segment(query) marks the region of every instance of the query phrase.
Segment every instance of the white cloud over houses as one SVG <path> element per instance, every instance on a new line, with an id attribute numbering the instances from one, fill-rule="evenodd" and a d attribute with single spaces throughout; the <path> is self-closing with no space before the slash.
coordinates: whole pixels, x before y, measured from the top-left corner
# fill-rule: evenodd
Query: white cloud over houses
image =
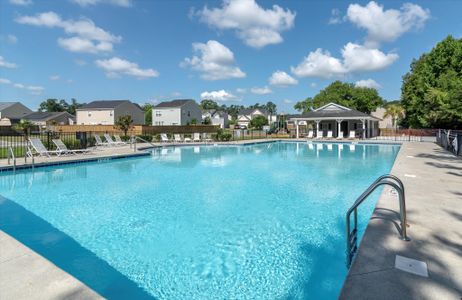
<path id="1" fill-rule="evenodd" d="M 355 82 L 355 86 L 360 87 L 365 87 L 369 88 L 380 89 L 381 87 L 381 85 L 374 80 L 369 78 L 370 79 L 360 80 Z"/>
<path id="2" fill-rule="evenodd" d="M 298 66 L 291 68 L 291 71 L 296 75 L 300 77 L 312 77 L 329 78 L 341 76 L 351 73 L 358 72 L 375 71 L 383 69 L 387 67 L 397 60 L 399 56 L 394 53 L 389 53 L 387 54 L 379 50 L 352 43 L 348 43 L 342 50 L 342 58 L 333 57 L 330 53 L 319 48 L 313 52 L 309 53 Z"/>
<path id="3" fill-rule="evenodd" d="M 190 68 L 201 73 L 201 78 L 205 80 L 217 80 L 237 78 L 244 78 L 246 75 L 240 68 L 235 65 L 235 60 L 233 52 L 228 48 L 222 44 L 214 40 L 210 40 L 206 43 L 193 43 L 193 50 L 196 55 L 190 58 L 185 58 L 183 62 L 181 62 L 180 66 Z"/>
<path id="4" fill-rule="evenodd" d="M 277 44 L 283 41 L 281 34 L 284 31 L 291 29 L 294 25 L 294 21 L 296 13 L 274 4 L 269 10 L 262 7 L 254 0 L 224 0 L 221 8 L 208 8 L 207 6 L 193 14 L 199 16 L 201 22 L 207 23 L 210 27 L 222 30 L 234 30 L 239 38 L 247 45 L 256 48 L 261 48 L 271 44 Z"/>
<path id="5" fill-rule="evenodd" d="M 363 6 L 359 4 L 350 4 L 348 8 L 346 18 L 357 26 L 367 30 L 366 45 L 376 47 L 382 42 L 390 42 L 395 40 L 403 34 L 411 30 L 421 28 L 430 17 L 430 11 L 418 5 L 410 3 L 403 4 L 400 9 L 391 9 L 385 10 L 383 6 L 371 0 L 367 5 Z"/>
<path id="6" fill-rule="evenodd" d="M 28 91 L 30 94 L 35 95 L 41 95 L 44 89 L 42 86 L 26 85 L 25 84 L 12 82 L 11 80 L 4 78 L 0 78 L 0 84 L 9 85 L 15 88 Z"/>
<path id="7" fill-rule="evenodd" d="M 203 99 L 206 99 L 220 102 L 233 101 L 239 101 L 240 99 L 234 95 L 222 89 L 223 90 L 213 91 L 208 91 L 202 92 L 200 96 L 202 100 Z"/>
<path id="8" fill-rule="evenodd" d="M 254 87 L 250 89 L 250 92 L 254 94 L 262 95 L 271 94 L 273 92 L 269 87 L 265 86 L 266 87 Z"/>
<path id="9" fill-rule="evenodd" d="M 109 59 L 96 60 L 95 63 L 98 67 L 103 69 L 108 77 L 113 78 L 117 78 L 123 75 L 132 76 L 140 79 L 154 77 L 159 77 L 159 72 L 151 68 L 145 69 L 140 68 L 137 63 L 132 62 L 117 57 L 113 57 Z"/>
<path id="10" fill-rule="evenodd" d="M 130 0 L 70 0 L 73 2 L 79 5 L 84 7 L 89 6 L 91 6 L 99 4 L 109 4 L 117 6 L 125 7 L 129 7 L 132 5 L 132 1 Z"/>
<path id="11" fill-rule="evenodd" d="M 61 28 L 67 34 L 72 36 L 69 38 L 58 38 L 58 45 L 67 50 L 73 52 L 95 53 L 108 52 L 113 51 L 113 44 L 120 42 L 122 38 L 111 33 L 95 25 L 95 23 L 91 20 L 86 18 L 82 18 L 78 20 L 64 20 L 57 14 L 51 11 L 33 15 L 35 16 L 21 16 L 15 19 L 17 23 L 41 27 L 54 28 Z"/>
<path id="12" fill-rule="evenodd" d="M 268 80 L 270 85 L 272 85 L 280 87 L 286 87 L 292 85 L 297 85 L 298 81 L 294 78 L 285 72 L 281 71 L 275 71 Z"/>
<path id="13" fill-rule="evenodd" d="M 17 68 L 17 65 L 14 63 L 9 62 L 5 60 L 1 55 L 0 57 L 0 68 L 8 68 L 10 69 Z"/>
<path id="14" fill-rule="evenodd" d="M 9 0 L 10 3 L 14 5 L 26 6 L 29 5 L 33 4 L 33 1 L 31 0 Z"/>

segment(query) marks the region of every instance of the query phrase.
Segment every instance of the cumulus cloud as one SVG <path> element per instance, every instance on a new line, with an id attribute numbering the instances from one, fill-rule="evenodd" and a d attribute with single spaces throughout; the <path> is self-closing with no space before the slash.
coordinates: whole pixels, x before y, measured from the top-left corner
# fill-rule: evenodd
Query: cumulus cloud
<path id="1" fill-rule="evenodd" d="M 17 65 L 14 63 L 9 62 L 5 60 L 1 55 L 0 57 L 0 69 L 1 67 L 5 68 L 14 69 L 12 68 L 17 68 Z"/>
<path id="2" fill-rule="evenodd" d="M 0 78 L 0 84 L 10 85 L 16 88 L 24 90 L 27 90 L 30 94 L 35 95 L 39 95 L 43 92 L 44 88 L 40 86 L 26 85 L 25 84 L 12 82 L 11 80 L 4 78 Z"/>
<path id="3" fill-rule="evenodd" d="M 273 5 L 271 9 L 266 9 L 258 5 L 255 0 L 224 0 L 221 8 L 214 8 L 210 9 L 206 6 L 201 10 L 193 13 L 199 17 L 201 22 L 203 22 L 214 28 L 222 30 L 234 30 L 239 38 L 247 45 L 256 48 L 261 48 L 271 44 L 277 44 L 283 41 L 281 34 L 284 31 L 291 29 L 294 25 L 294 21 L 296 14 L 288 9 L 284 9 L 277 5 Z"/>
<path id="4" fill-rule="evenodd" d="M 269 79 L 270 86 L 271 85 L 282 87 L 285 87 L 298 84 L 298 81 L 285 72 L 281 71 L 277 71 L 273 73 Z"/>
<path id="5" fill-rule="evenodd" d="M 338 24 L 342 23 L 344 18 L 343 18 L 340 10 L 336 8 L 335 8 L 331 10 L 331 16 L 328 22 L 328 24 L 335 25 L 333 24 Z"/>
<path id="6" fill-rule="evenodd" d="M 49 78 L 50 80 L 55 81 L 60 79 L 60 76 L 58 75 L 51 75 Z"/>
<path id="7" fill-rule="evenodd" d="M 250 89 L 251 93 L 261 95 L 271 94 L 272 92 L 272 90 L 266 86 L 264 87 L 254 87 Z"/>
<path id="8" fill-rule="evenodd" d="M 201 99 L 206 99 L 220 102 L 231 101 L 235 101 L 239 100 L 236 96 L 222 89 L 223 90 L 213 91 L 206 91 L 201 93 Z"/>
<path id="9" fill-rule="evenodd" d="M 140 79 L 152 77 L 158 77 L 159 75 L 158 71 L 151 69 L 143 69 L 139 67 L 137 63 L 132 62 L 116 57 L 114 57 L 109 59 L 97 60 L 95 62 L 96 65 L 101 68 L 105 71 L 107 76 L 111 78 L 116 78 L 121 76 L 119 75 L 126 75 L 135 77 Z"/>
<path id="10" fill-rule="evenodd" d="M 393 41 L 403 34 L 413 29 L 418 29 L 424 26 L 425 22 L 430 18 L 430 11 L 418 5 L 410 3 L 403 4 L 399 10 L 393 9 L 384 10 L 383 6 L 373 1 L 362 7 L 360 4 L 350 4 L 348 8 L 346 17 L 351 22 L 367 31 L 366 45 L 376 47 L 382 42 L 388 42 Z"/>
<path id="11" fill-rule="evenodd" d="M 17 23 L 41 27 L 54 28 L 59 28 L 63 29 L 65 33 L 73 36 L 69 38 L 58 38 L 58 45 L 67 50 L 73 52 L 97 53 L 104 52 L 108 52 L 112 51 L 114 43 L 120 42 L 122 38 L 111 33 L 95 25 L 93 21 L 86 18 L 82 18 L 78 20 L 64 20 L 57 14 L 51 11 L 33 15 L 35 16 L 22 16 L 15 19 Z"/>
<path id="12" fill-rule="evenodd" d="M 358 72 L 375 71 L 383 69 L 387 67 L 397 60 L 399 56 L 394 53 L 390 53 L 386 54 L 379 50 L 352 43 L 348 43 L 342 50 L 342 59 L 333 57 L 330 53 L 319 48 L 315 51 L 310 53 L 297 67 L 292 67 L 291 70 L 294 74 L 300 77 L 310 77 L 331 78 L 345 75 L 349 73 Z"/>
<path id="13" fill-rule="evenodd" d="M 206 43 L 193 43 L 193 51 L 197 54 L 190 58 L 185 58 L 180 66 L 185 67 L 189 67 L 193 70 L 200 72 L 203 79 L 208 80 L 216 80 L 236 78 L 243 78 L 247 75 L 236 66 L 233 52 L 229 48 L 214 40 L 210 40 Z"/>
<path id="14" fill-rule="evenodd" d="M 369 88 L 380 89 L 381 87 L 381 85 L 374 80 L 369 78 L 370 79 L 360 80 L 355 82 L 355 86 L 360 87 L 365 87 Z"/>
<path id="15" fill-rule="evenodd" d="M 243 94 L 247 92 L 248 91 L 244 88 L 237 88 L 236 91 L 238 93 Z"/>
<path id="16" fill-rule="evenodd" d="M 9 0 L 10 3 L 14 5 L 26 6 L 29 5 L 33 4 L 33 1 L 31 0 Z"/>
<path id="17" fill-rule="evenodd" d="M 70 0 L 73 2 L 79 5 L 84 7 L 89 6 L 91 6 L 99 4 L 109 4 L 117 6 L 126 7 L 130 7 L 132 4 L 131 0 Z"/>

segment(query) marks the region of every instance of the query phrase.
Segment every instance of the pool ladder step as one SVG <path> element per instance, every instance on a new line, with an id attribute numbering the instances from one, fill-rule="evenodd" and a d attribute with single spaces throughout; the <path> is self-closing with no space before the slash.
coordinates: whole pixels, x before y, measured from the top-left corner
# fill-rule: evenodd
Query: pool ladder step
<path id="1" fill-rule="evenodd" d="M 346 215 L 346 241 L 347 245 L 346 254 L 346 264 L 348 269 L 350 267 L 358 248 L 357 244 L 358 240 L 357 233 L 358 235 L 357 224 L 358 226 L 357 217 L 357 207 L 366 200 L 370 194 L 371 194 L 379 187 L 383 185 L 388 185 L 395 189 L 398 194 L 400 209 L 400 224 L 399 228 L 400 234 L 400 240 L 409 241 L 406 230 L 406 217 L 405 194 L 404 186 L 401 180 L 397 177 L 391 174 L 387 174 L 381 176 L 374 181 L 357 199 L 347 212 Z M 351 229 L 351 215 L 353 212 L 353 229 Z"/>

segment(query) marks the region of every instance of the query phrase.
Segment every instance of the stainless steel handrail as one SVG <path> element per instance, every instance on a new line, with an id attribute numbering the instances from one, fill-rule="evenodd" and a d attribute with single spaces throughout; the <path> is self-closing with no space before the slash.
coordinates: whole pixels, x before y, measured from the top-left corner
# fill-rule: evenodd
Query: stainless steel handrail
<path id="1" fill-rule="evenodd" d="M 8 160 L 8 165 L 10 165 L 10 161 L 12 157 L 13 160 L 13 169 L 15 172 L 16 166 L 16 158 L 14 154 L 13 148 L 10 145 L 8 148 L 8 156 L 7 154 Z"/>
<path id="2" fill-rule="evenodd" d="M 138 151 L 137 150 L 137 145 L 136 141 L 137 139 L 142 141 L 148 144 L 149 144 L 154 147 L 158 147 L 156 145 L 151 142 L 148 141 L 140 137 L 136 136 L 131 136 L 131 144 L 133 144 L 134 148 L 134 152 Z"/>
<path id="3" fill-rule="evenodd" d="M 357 250 L 357 207 L 371 194 L 379 187 L 383 185 L 388 185 L 393 187 L 398 193 L 400 209 L 400 239 L 406 241 L 410 241 L 407 235 L 406 227 L 407 225 L 406 221 L 407 221 L 405 201 L 405 190 L 402 181 L 397 177 L 390 174 L 379 176 L 357 199 L 347 212 L 346 215 L 346 234 L 347 252 L 346 250 L 347 259 L 346 263 L 348 268 L 349 268 Z M 350 218 L 354 211 L 354 227 L 352 231 L 351 229 Z"/>

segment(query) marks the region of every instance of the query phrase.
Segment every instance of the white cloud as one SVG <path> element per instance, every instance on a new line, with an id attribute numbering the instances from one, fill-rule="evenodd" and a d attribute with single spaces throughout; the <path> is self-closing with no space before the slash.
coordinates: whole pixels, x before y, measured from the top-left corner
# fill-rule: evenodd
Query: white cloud
<path id="1" fill-rule="evenodd" d="M 293 103 L 293 101 L 288 99 L 285 99 L 284 98 L 283 103 L 288 104 L 289 104 Z"/>
<path id="2" fill-rule="evenodd" d="M 235 101 L 239 100 L 236 96 L 222 89 L 223 90 L 213 91 L 209 91 L 211 92 L 206 91 L 201 93 L 201 99 L 206 99 L 220 102 L 231 101 Z"/>
<path id="3" fill-rule="evenodd" d="M 58 38 L 58 45 L 67 50 L 71 52 L 89 53 L 110 52 L 113 50 L 113 43 L 103 42 L 95 43 L 90 40 L 78 37 L 72 37 L 70 38 Z"/>
<path id="4" fill-rule="evenodd" d="M 247 92 L 247 90 L 243 88 L 237 88 L 236 91 L 238 93 L 243 94 Z"/>
<path id="5" fill-rule="evenodd" d="M 335 8 L 331 10 L 331 16 L 328 22 L 328 24 L 335 25 L 335 24 L 339 24 L 343 22 L 343 18 L 339 9 Z"/>
<path id="6" fill-rule="evenodd" d="M 297 67 L 292 67 L 291 70 L 294 74 L 300 77 L 310 77 L 331 78 L 345 75 L 349 73 L 358 72 L 375 71 L 383 69 L 387 67 L 397 60 L 399 56 L 397 54 L 393 53 L 386 54 L 377 49 L 368 48 L 364 46 L 352 43 L 348 43 L 342 50 L 342 59 L 333 57 L 330 53 L 319 48 L 315 51 L 310 53 Z"/>
<path id="7" fill-rule="evenodd" d="M 190 58 L 186 58 L 179 66 L 186 67 L 190 67 L 191 69 L 202 73 L 201 78 L 208 80 L 217 80 L 235 78 L 242 78 L 247 75 L 236 66 L 233 52 L 229 48 L 214 40 L 209 40 L 206 44 L 202 43 L 193 43 L 193 50 L 197 55 Z"/>
<path id="8" fill-rule="evenodd" d="M 1 67 L 6 68 L 11 68 L 9 69 L 16 68 L 17 68 L 17 65 L 14 63 L 9 62 L 5 60 L 1 55 L 0 58 L 0 69 Z"/>
<path id="9" fill-rule="evenodd" d="M 285 87 L 298 84 L 298 81 L 285 72 L 281 71 L 277 71 L 273 73 L 269 79 L 270 86 L 271 85 L 282 87 Z"/>
<path id="10" fill-rule="evenodd" d="M 82 18 L 78 20 L 64 20 L 57 14 L 51 11 L 49 12 L 41 13 L 34 16 L 22 16 L 15 19 L 17 23 L 35 26 L 53 28 L 62 28 L 66 34 L 73 36 L 69 38 L 58 38 L 58 44 L 63 48 L 72 52 L 80 52 L 95 53 L 112 51 L 114 43 L 120 42 L 122 38 L 111 33 L 95 25 L 93 21 L 86 18 Z"/>
<path id="11" fill-rule="evenodd" d="M 125 7 L 130 7 L 132 4 L 131 0 L 70 0 L 73 2 L 79 5 L 84 7 L 93 5 L 102 4 L 108 4 Z"/>
<path id="12" fill-rule="evenodd" d="M 60 79 L 60 76 L 58 75 L 53 75 L 49 77 L 50 80 L 55 81 Z"/>
<path id="13" fill-rule="evenodd" d="M 296 13 L 288 9 L 284 9 L 277 5 L 273 5 L 271 9 L 265 9 L 257 4 L 255 0 L 224 0 L 221 8 L 214 8 L 210 9 L 206 7 L 194 14 L 199 16 L 201 21 L 214 28 L 222 30 L 230 29 L 236 31 L 237 36 L 249 46 L 256 48 L 261 48 L 268 45 L 281 43 L 283 39 L 280 32 L 293 28 Z"/>
<path id="14" fill-rule="evenodd" d="M 372 79 L 367 79 L 363 80 L 360 80 L 355 82 L 355 86 L 360 87 L 365 87 L 369 88 L 380 89 L 381 87 L 381 85 L 374 80 Z"/>
<path id="15" fill-rule="evenodd" d="M 9 0 L 10 3 L 16 5 L 26 6 L 31 4 L 34 2 L 31 0 Z"/>
<path id="16" fill-rule="evenodd" d="M 9 34 L 7 36 L 7 42 L 10 44 L 15 44 L 18 42 L 18 38 L 15 35 Z"/>
<path id="17" fill-rule="evenodd" d="M 84 66 L 88 63 L 84 60 L 80 59 L 76 59 L 74 62 L 79 66 Z"/>
<path id="18" fill-rule="evenodd" d="M 116 57 L 110 59 L 100 60 L 96 60 L 95 63 L 97 66 L 105 70 L 107 76 L 111 78 L 115 78 L 121 75 L 127 75 L 136 77 L 140 79 L 145 78 L 154 77 L 158 77 L 159 75 L 158 71 L 151 69 L 141 69 L 137 63 L 132 62 Z"/>
<path id="19" fill-rule="evenodd" d="M 15 83 L 8 79 L 2 78 L 0 78 L 0 84 L 10 85 L 14 87 L 19 89 L 23 89 L 29 91 L 30 94 L 35 95 L 39 95 L 43 92 L 44 88 L 40 86 L 35 86 L 27 85 L 20 83 Z"/>
<path id="20" fill-rule="evenodd" d="M 383 6 L 373 1 L 362 7 L 360 4 L 350 4 L 347 11 L 347 19 L 357 26 L 366 30 L 368 34 L 366 40 L 366 45 L 376 47 L 382 42 L 388 42 L 393 41 L 406 32 L 414 29 L 418 29 L 424 26 L 425 22 L 430 18 L 430 11 L 418 5 L 410 3 L 403 4 L 399 10 L 393 9 L 384 10 Z"/>
<path id="21" fill-rule="evenodd" d="M 272 90 L 266 86 L 264 87 L 254 87 L 250 89 L 251 93 L 261 95 L 271 94 L 272 92 Z"/>

